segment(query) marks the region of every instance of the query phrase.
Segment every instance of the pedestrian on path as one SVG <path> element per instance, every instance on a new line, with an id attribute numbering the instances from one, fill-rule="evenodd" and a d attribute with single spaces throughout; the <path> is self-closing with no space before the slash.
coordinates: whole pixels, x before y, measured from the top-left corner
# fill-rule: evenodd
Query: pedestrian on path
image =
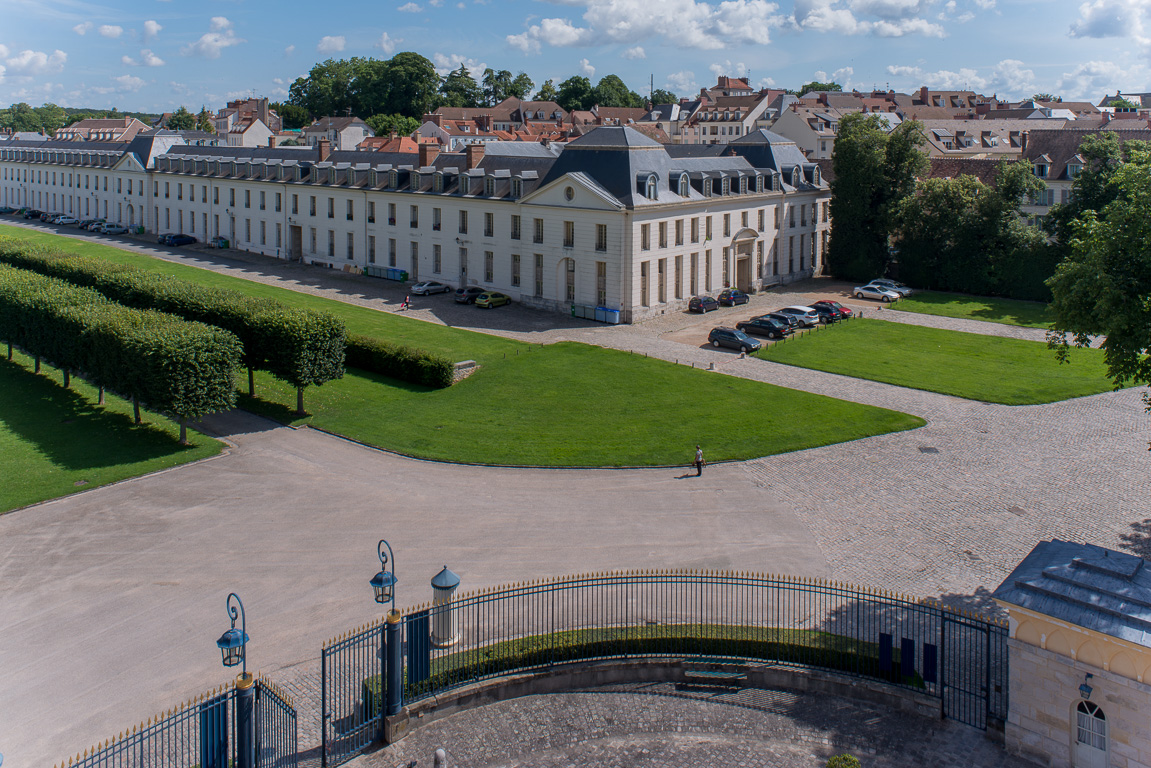
<path id="1" fill-rule="evenodd" d="M 405 295 L 405 298 L 399 308 L 400 311 L 408 310 L 410 307 L 410 295 Z"/>
<path id="2" fill-rule="evenodd" d="M 702 449 L 700 445 L 696 445 L 696 450 L 694 464 L 697 470 L 697 476 L 701 476 L 703 467 L 705 462 L 704 461 Z"/>

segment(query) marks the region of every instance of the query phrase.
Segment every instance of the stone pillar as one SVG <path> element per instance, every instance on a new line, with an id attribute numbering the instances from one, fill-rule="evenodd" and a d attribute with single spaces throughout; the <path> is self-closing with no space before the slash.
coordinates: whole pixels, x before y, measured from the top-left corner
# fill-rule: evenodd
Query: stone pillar
<path id="1" fill-rule="evenodd" d="M 436 647 L 448 647 L 459 642 L 458 620 L 452 602 L 454 594 L 460 583 L 460 577 L 445 566 L 431 581 L 433 593 L 431 644 Z"/>

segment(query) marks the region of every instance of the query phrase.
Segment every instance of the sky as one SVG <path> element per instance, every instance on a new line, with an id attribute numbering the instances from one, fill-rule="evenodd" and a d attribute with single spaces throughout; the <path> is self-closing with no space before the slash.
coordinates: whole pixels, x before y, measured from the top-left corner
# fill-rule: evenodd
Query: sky
<path id="1" fill-rule="evenodd" d="M 637 94 L 648 95 L 650 83 L 684 97 L 714 84 L 718 75 L 748 76 L 754 87 L 796 88 L 811 80 L 833 79 L 848 89 L 968 89 L 1009 98 L 1026 98 L 1040 91 L 1095 103 L 1107 93 L 1151 91 L 1151 0 L 780 0 L 344 0 L 333 5 L 295 0 L 0 0 L 0 106 L 16 102 L 152 112 L 221 107 L 227 100 L 253 95 L 285 100 L 290 84 L 321 60 L 356 56 L 386 58 L 400 51 L 416 51 L 431 60 L 442 74 L 464 63 L 478 80 L 485 67 L 527 72 L 537 85 L 580 74 L 596 80 L 617 73 Z"/>

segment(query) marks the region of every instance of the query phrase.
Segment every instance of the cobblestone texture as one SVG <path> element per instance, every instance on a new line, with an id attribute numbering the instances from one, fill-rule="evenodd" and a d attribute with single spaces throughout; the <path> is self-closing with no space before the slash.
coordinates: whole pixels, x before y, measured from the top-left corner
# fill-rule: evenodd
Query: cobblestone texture
<path id="1" fill-rule="evenodd" d="M 979 731 L 947 721 L 924 718 L 841 698 L 779 690 L 693 688 L 666 684 L 644 684 L 521 698 L 476 708 L 421 726 L 401 742 L 349 763 L 356 768 L 391 768 L 395 766 L 430 766 L 435 749 L 445 748 L 451 768 L 605 766 L 762 766 L 766 768 L 822 768 L 829 756 L 846 752 L 856 755 L 867 768 L 960 768 L 1014 768 L 1029 765 L 1008 756 Z"/>

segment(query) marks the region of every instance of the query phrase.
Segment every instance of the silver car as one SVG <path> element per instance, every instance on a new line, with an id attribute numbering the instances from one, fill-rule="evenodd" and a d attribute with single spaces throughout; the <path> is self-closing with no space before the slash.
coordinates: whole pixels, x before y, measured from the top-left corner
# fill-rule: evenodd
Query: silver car
<path id="1" fill-rule="evenodd" d="M 904 297 L 910 295 L 914 292 L 912 288 L 899 282 L 885 278 L 870 280 L 871 285 L 880 286 L 899 294 Z"/>
<path id="2" fill-rule="evenodd" d="M 411 293 L 418 295 L 427 295 L 437 293 L 444 293 L 452 291 L 451 287 L 443 283 L 436 281 L 423 281 L 412 286 Z"/>
<path id="3" fill-rule="evenodd" d="M 819 313 L 813 308 L 809 306 L 796 305 L 777 310 L 777 313 L 795 317 L 801 327 L 815 327 L 819 322 Z"/>
<path id="4" fill-rule="evenodd" d="M 853 294 L 855 298 L 860 299 L 866 298 L 879 300 L 886 303 L 895 301 L 901 298 L 900 294 L 883 286 L 872 283 L 865 286 L 857 287 L 853 288 Z"/>
<path id="5" fill-rule="evenodd" d="M 128 228 L 119 224 L 106 223 L 98 230 L 104 234 L 124 234 L 128 232 Z"/>

